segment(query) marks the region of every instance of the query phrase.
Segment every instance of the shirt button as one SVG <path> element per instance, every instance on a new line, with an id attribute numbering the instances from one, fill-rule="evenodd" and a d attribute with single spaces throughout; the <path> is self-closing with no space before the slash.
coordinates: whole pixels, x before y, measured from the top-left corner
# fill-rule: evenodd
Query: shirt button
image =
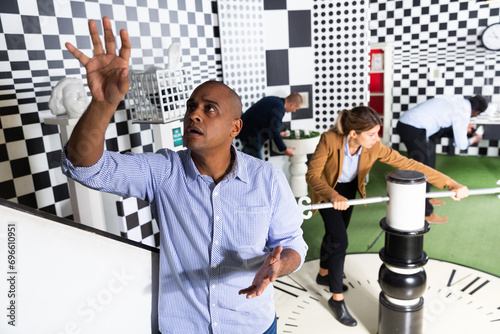
<path id="1" fill-rule="evenodd" d="M 215 245 L 219 245 L 219 241 L 217 240 L 213 243 L 215 243 Z"/>
<path id="2" fill-rule="evenodd" d="M 214 283 L 211 287 L 214 289 L 216 286 Z"/>
<path id="3" fill-rule="evenodd" d="M 215 328 L 218 324 L 216 321 L 214 324 L 214 326 Z"/>
<path id="4" fill-rule="evenodd" d="M 213 267 L 211 268 L 216 269 L 217 267 L 217 265 L 213 265 Z"/>
<path id="5" fill-rule="evenodd" d="M 214 196 L 218 196 L 218 192 L 214 192 L 213 194 Z"/>
<path id="6" fill-rule="evenodd" d="M 220 216 L 216 216 L 215 219 L 217 221 L 221 220 L 220 219 Z"/>

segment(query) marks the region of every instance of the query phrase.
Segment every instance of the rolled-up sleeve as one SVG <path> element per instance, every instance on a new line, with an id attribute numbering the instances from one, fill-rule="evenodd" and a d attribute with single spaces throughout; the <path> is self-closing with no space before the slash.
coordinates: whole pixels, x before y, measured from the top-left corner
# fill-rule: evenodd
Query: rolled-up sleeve
<path id="1" fill-rule="evenodd" d="M 470 143 L 467 135 L 467 129 L 470 121 L 470 117 L 467 117 L 462 114 L 457 113 L 452 116 L 452 125 L 454 137 L 455 144 L 460 150 L 464 150 L 468 148 Z"/>
<path id="2" fill-rule="evenodd" d="M 157 154 L 137 154 L 129 153 L 123 154 L 116 152 L 104 151 L 102 156 L 94 165 L 86 167 L 79 167 L 75 166 L 70 162 L 65 153 L 65 149 L 62 149 L 61 166 L 63 174 L 76 181 L 90 188 L 123 196 L 131 196 L 150 201 L 153 200 L 156 187 L 161 181 L 157 175 L 167 176 L 170 164 L 165 155 Z"/>

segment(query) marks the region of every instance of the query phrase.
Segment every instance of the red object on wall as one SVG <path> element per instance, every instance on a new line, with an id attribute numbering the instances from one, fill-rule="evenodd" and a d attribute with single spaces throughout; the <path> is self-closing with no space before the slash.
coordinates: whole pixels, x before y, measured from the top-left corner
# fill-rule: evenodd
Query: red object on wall
<path id="1" fill-rule="evenodd" d="M 383 119 L 384 111 L 384 80 L 383 61 L 381 64 L 380 69 L 372 69 L 372 65 L 374 64 L 373 59 L 373 54 L 383 54 L 385 52 L 381 49 L 374 49 L 370 51 L 370 77 L 369 90 L 370 94 L 369 107 L 373 108 Z M 382 126 L 379 132 L 379 136 L 382 136 L 383 131 Z"/>
<path id="2" fill-rule="evenodd" d="M 370 73 L 370 80 L 369 89 L 370 93 L 383 93 L 384 91 L 384 73 L 380 72 L 378 73 Z"/>
<path id="3" fill-rule="evenodd" d="M 376 111 L 380 116 L 383 116 L 384 104 L 384 96 L 380 95 L 373 95 L 370 97 L 369 106 L 370 107 Z"/>

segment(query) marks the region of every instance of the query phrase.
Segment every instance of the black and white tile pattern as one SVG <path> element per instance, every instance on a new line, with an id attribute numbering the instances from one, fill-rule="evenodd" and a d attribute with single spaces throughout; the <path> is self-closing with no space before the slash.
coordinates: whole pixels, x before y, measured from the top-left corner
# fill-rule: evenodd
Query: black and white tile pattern
<path id="1" fill-rule="evenodd" d="M 499 22 L 499 3 L 486 5 L 464 0 L 451 1 L 421 0 L 417 1 L 385 0 L 328 1 L 324 0 L 199 0 L 191 1 L 169 0 L 150 1 L 140 0 L 85 1 L 81 0 L 14 0 L 4 2 L 0 8 L 0 197 L 64 217 L 72 218 L 66 179 L 60 171 L 59 160 L 61 146 L 58 127 L 44 123 L 44 118 L 53 117 L 48 108 L 48 101 L 53 88 L 61 78 L 71 76 L 86 79 L 84 69 L 63 46 L 70 41 L 88 55 L 93 53 L 87 29 L 88 18 L 100 21 L 103 15 L 109 16 L 116 30 L 123 28 L 128 30 L 132 42 L 131 69 L 142 70 L 168 63 L 168 48 L 172 42 L 180 42 L 182 51 L 181 63 L 192 69 L 194 86 L 208 79 L 222 80 L 241 95 L 245 108 L 266 95 L 286 96 L 291 92 L 308 92 L 310 106 L 285 117 L 285 124 L 291 129 L 312 129 L 325 132 L 334 122 L 340 110 L 367 103 L 369 43 L 394 43 L 393 127 L 405 110 L 429 98 L 442 94 L 483 95 L 492 96 L 492 102 L 500 105 L 500 54 L 487 51 L 481 47 L 480 34 L 487 25 Z M 115 114 L 106 134 L 106 148 L 114 151 L 153 152 L 153 138 L 150 125 L 132 123 L 123 102 Z M 116 205 L 122 206 L 123 233 L 129 237 L 156 245 L 157 227 L 146 213 L 149 209 L 135 199 L 125 199 Z M 467 154 L 499 156 L 499 141 L 485 140 L 477 147 L 468 148 Z M 263 153 L 267 160 L 284 167 L 286 159 L 275 155 L 267 143 Z M 442 69 L 443 77 L 435 81 L 428 80 L 429 67 Z M 403 148 L 396 133 L 390 139 L 396 149 Z M 437 152 L 447 152 L 448 142 L 443 138 Z"/>
<path id="2" fill-rule="evenodd" d="M 87 55 L 93 54 L 88 29 L 88 19 L 96 20 L 102 36 L 101 16 L 110 16 L 115 31 L 127 29 L 132 43 L 131 68 L 135 70 L 143 70 L 153 66 L 164 67 L 168 62 L 168 48 L 172 42 L 180 42 L 182 51 L 181 64 L 192 69 L 194 84 L 210 79 L 222 80 L 222 73 L 218 34 L 216 1 L 191 1 L 163 0 L 152 2 L 141 0 L 86 1 L 44 0 L 15 0 L 3 2 L 0 10 L 0 197 L 64 217 L 72 218 L 72 214 L 67 183 L 59 168 L 61 144 L 57 126 L 44 124 L 44 118 L 53 117 L 47 105 L 53 88 L 62 78 L 69 76 L 81 78 L 86 81 L 85 70 L 65 48 L 64 43 L 69 41 Z M 149 124 L 133 124 L 122 103 L 115 114 L 106 134 L 106 148 L 113 151 L 153 152 L 153 138 Z M 117 39 L 117 49 L 121 45 Z"/>
<path id="3" fill-rule="evenodd" d="M 500 53 L 486 50 L 481 44 L 481 34 L 488 25 L 500 22 L 500 3 L 481 4 L 475 1 L 460 0 L 454 1 L 413 1 L 371 0 L 370 5 L 370 19 L 371 43 L 392 43 L 394 47 L 393 64 L 393 130 L 403 112 L 419 103 L 440 95 L 455 95 L 472 96 L 478 94 L 488 97 L 492 103 L 500 106 Z M 471 147 L 461 154 L 474 155 L 499 156 L 499 142 L 495 140 L 484 140 L 477 146 Z M 437 146 L 437 153 L 447 153 L 451 144 L 448 138 L 443 138 Z M 406 149 L 394 130 L 390 140 L 395 149 Z M 441 73 L 441 78 L 429 80 L 428 73 L 430 69 L 438 69 Z M 456 155 L 461 152 L 455 148 Z"/>
<path id="4" fill-rule="evenodd" d="M 146 202 L 133 197 L 129 197 L 123 198 L 116 202 L 120 232 L 121 236 L 125 237 L 129 239 L 143 243 L 153 247 L 159 247 L 160 243 L 160 238 L 158 225 L 155 219 L 153 218 L 149 203 Z"/>

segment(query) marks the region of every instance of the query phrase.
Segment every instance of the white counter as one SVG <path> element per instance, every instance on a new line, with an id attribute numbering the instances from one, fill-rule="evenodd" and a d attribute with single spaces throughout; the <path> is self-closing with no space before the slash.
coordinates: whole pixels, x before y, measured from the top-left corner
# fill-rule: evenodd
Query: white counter
<path id="1" fill-rule="evenodd" d="M 481 115 L 471 118 L 470 123 L 474 124 L 485 125 L 500 125 L 500 113 L 495 113 L 497 114 L 489 115 Z"/>

